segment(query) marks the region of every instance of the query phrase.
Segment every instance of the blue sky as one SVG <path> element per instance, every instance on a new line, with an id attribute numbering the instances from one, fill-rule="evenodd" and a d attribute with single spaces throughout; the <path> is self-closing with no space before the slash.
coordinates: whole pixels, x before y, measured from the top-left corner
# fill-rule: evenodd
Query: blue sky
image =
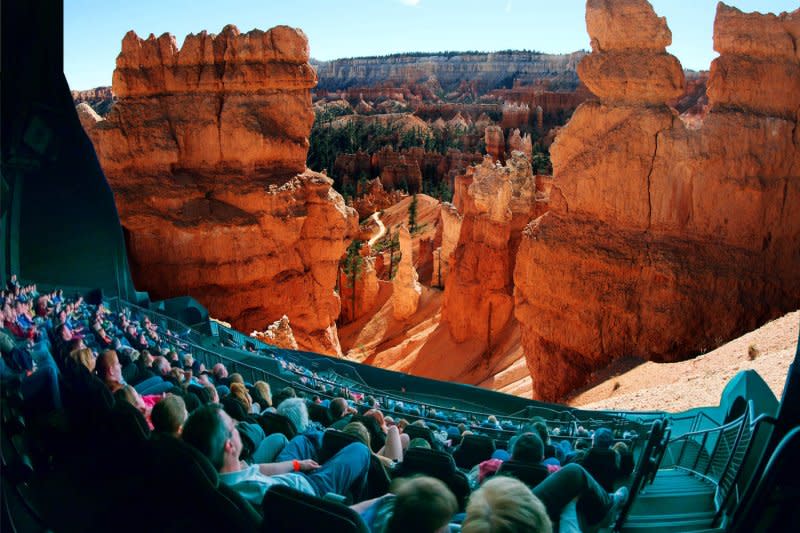
<path id="1" fill-rule="evenodd" d="M 584 20 L 585 0 L 218 0 L 64 0 L 64 70 L 71 89 L 84 89 L 110 84 L 122 38 L 132 28 L 143 38 L 150 34 L 173 33 L 181 45 L 186 34 L 206 30 L 217 34 L 225 24 L 234 23 L 242 32 L 257 28 L 266 29 L 281 24 L 302 28 L 309 39 L 312 57 L 323 60 L 347 57 L 414 51 L 531 49 L 551 53 L 564 53 L 590 48 Z M 673 44 L 668 50 L 678 57 L 685 68 L 706 69 L 716 54 L 712 48 L 713 20 L 717 2 L 713 0 L 650 0 L 657 13 L 666 17 L 673 34 Z M 728 0 L 728 4 L 746 11 L 779 12 L 798 8 L 798 0 Z"/>

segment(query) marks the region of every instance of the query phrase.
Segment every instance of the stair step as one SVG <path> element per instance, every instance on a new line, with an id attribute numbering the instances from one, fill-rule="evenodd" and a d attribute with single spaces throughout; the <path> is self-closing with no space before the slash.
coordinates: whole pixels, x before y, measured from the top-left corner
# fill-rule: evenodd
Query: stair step
<path id="1" fill-rule="evenodd" d="M 631 510 L 631 515 L 646 515 L 675 514 L 676 512 L 689 513 L 705 512 L 714 510 L 714 491 L 708 492 L 686 493 L 658 493 L 654 494 L 644 493 L 640 494 L 636 499 Z"/>
<path id="2" fill-rule="evenodd" d="M 656 531 L 665 533 L 682 532 L 707 528 L 710 524 L 711 519 L 703 520 L 662 521 L 655 521 L 642 523 L 626 521 L 622 528 L 622 533 L 629 532 Z"/>
<path id="3" fill-rule="evenodd" d="M 715 510 L 692 513 L 668 514 L 640 514 L 632 514 L 627 517 L 627 522 L 644 522 L 667 521 L 700 520 L 706 520 L 711 521 L 715 515 Z"/>

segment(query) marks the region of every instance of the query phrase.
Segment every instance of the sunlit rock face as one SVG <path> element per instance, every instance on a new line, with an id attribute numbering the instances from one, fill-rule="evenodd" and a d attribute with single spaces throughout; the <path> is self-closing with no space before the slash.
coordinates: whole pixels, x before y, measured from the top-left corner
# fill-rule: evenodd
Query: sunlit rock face
<path id="1" fill-rule="evenodd" d="M 208 307 L 212 314 L 245 331 L 260 329 L 285 315 L 291 320 L 294 337 L 301 348 L 339 354 L 340 350 L 334 322 L 341 306 L 334 291 L 338 261 L 356 224 L 355 213 L 333 189 L 331 179 L 304 168 L 313 116 L 310 92 L 317 78 L 309 63 L 308 41 L 302 31 L 284 26 L 241 34 L 234 26 L 226 26 L 219 35 L 203 33 L 187 36 L 180 50 L 171 34 L 141 39 L 131 31 L 124 37 L 113 79 L 113 91 L 118 100 L 104 121 L 83 112 L 81 117 L 112 187 L 126 235 L 135 284 L 157 298 L 189 294 Z"/>
<path id="2" fill-rule="evenodd" d="M 530 223 L 524 232 L 514 274 L 515 315 L 522 328 L 522 339 L 536 397 L 553 401 L 584 384 L 591 373 L 622 355 L 669 362 L 700 353 L 800 305 L 800 139 L 797 126 L 800 101 L 798 45 L 800 11 L 778 16 L 742 13 L 723 4 L 718 5 L 714 42 L 720 56 L 712 63 L 708 87 L 709 112 L 699 124 L 686 125 L 666 103 L 675 98 L 683 82 L 679 63 L 663 50 L 671 41 L 669 29 L 645 0 L 588 0 L 587 23 L 593 51 L 578 68 L 582 80 L 599 99 L 580 106 L 551 148 L 554 176 L 549 212 Z"/>
<path id="3" fill-rule="evenodd" d="M 498 335 L 511 319 L 514 305 L 512 277 L 517 248 L 522 230 L 526 223 L 546 210 L 545 202 L 537 200 L 535 177 L 528 159 L 520 152 L 513 152 L 506 165 L 493 162 L 491 156 L 486 156 L 482 164 L 469 168 L 466 176 L 456 180 L 467 182 L 468 186 L 457 187 L 457 201 L 463 213 L 459 216 L 450 209 L 442 209 L 443 218 L 451 219 L 445 227 L 453 226 L 459 230 L 457 243 L 450 257 L 445 287 L 442 322 L 446 324 L 453 339 L 460 343 L 470 340 L 478 340 L 490 345 L 493 334 Z M 452 247 L 451 240 L 443 231 L 443 246 Z"/>

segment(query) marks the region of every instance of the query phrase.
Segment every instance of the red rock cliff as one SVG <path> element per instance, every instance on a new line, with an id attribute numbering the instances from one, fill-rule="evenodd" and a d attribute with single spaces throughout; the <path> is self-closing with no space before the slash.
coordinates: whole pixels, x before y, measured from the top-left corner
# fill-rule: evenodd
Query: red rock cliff
<path id="1" fill-rule="evenodd" d="M 800 172 L 798 26 L 800 11 L 779 16 L 750 14 L 719 4 L 715 26 L 715 48 L 721 55 L 711 66 L 708 93 L 711 110 L 699 127 L 687 127 L 665 103 L 680 95 L 682 80 L 680 64 L 663 50 L 670 42 L 670 31 L 645 0 L 588 0 L 586 21 L 593 51 L 578 68 L 582 80 L 600 99 L 580 106 L 551 147 L 554 175 L 550 212 L 530 223 L 521 242 L 515 270 L 515 313 L 522 326 L 522 337 L 536 397 L 555 400 L 584 383 L 591 372 L 621 355 L 671 362 L 711 348 L 800 305 Z"/>
<path id="2" fill-rule="evenodd" d="M 167 34 L 142 40 L 131 31 L 124 37 L 113 80 L 113 91 L 119 99 L 106 120 L 86 125 L 102 166 L 114 191 L 123 225 L 127 231 L 129 252 L 136 284 L 158 298 L 190 294 L 209 308 L 211 314 L 244 331 L 260 330 L 287 314 L 300 347 L 336 354 L 340 351 L 334 323 L 341 305 L 334 291 L 337 263 L 346 246 L 345 237 L 355 229 L 355 214 L 332 188 L 331 179 L 305 169 L 309 133 L 314 118 L 309 94 L 317 79 L 309 63 L 308 41 L 302 31 L 283 26 L 244 34 L 229 25 L 217 36 L 205 32 L 187 37 L 180 51 L 173 36 Z"/>

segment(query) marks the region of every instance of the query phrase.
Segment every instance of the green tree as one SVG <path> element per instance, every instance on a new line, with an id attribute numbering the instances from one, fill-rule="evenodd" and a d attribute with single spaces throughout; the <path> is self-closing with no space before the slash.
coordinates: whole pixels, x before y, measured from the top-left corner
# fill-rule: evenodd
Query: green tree
<path id="1" fill-rule="evenodd" d="M 411 203 L 409 204 L 408 215 L 409 216 L 408 221 L 409 232 L 412 234 L 416 232 L 418 228 L 417 219 L 417 196 L 415 193 L 412 197 Z"/>
<path id="2" fill-rule="evenodd" d="M 352 308 L 352 314 L 351 318 L 355 318 L 356 292 L 356 282 L 360 276 L 363 269 L 364 260 L 360 253 L 360 249 L 364 242 L 356 238 L 348 247 L 344 257 L 340 262 L 340 266 L 348 281 L 348 285 L 352 290 L 351 300 Z"/>

